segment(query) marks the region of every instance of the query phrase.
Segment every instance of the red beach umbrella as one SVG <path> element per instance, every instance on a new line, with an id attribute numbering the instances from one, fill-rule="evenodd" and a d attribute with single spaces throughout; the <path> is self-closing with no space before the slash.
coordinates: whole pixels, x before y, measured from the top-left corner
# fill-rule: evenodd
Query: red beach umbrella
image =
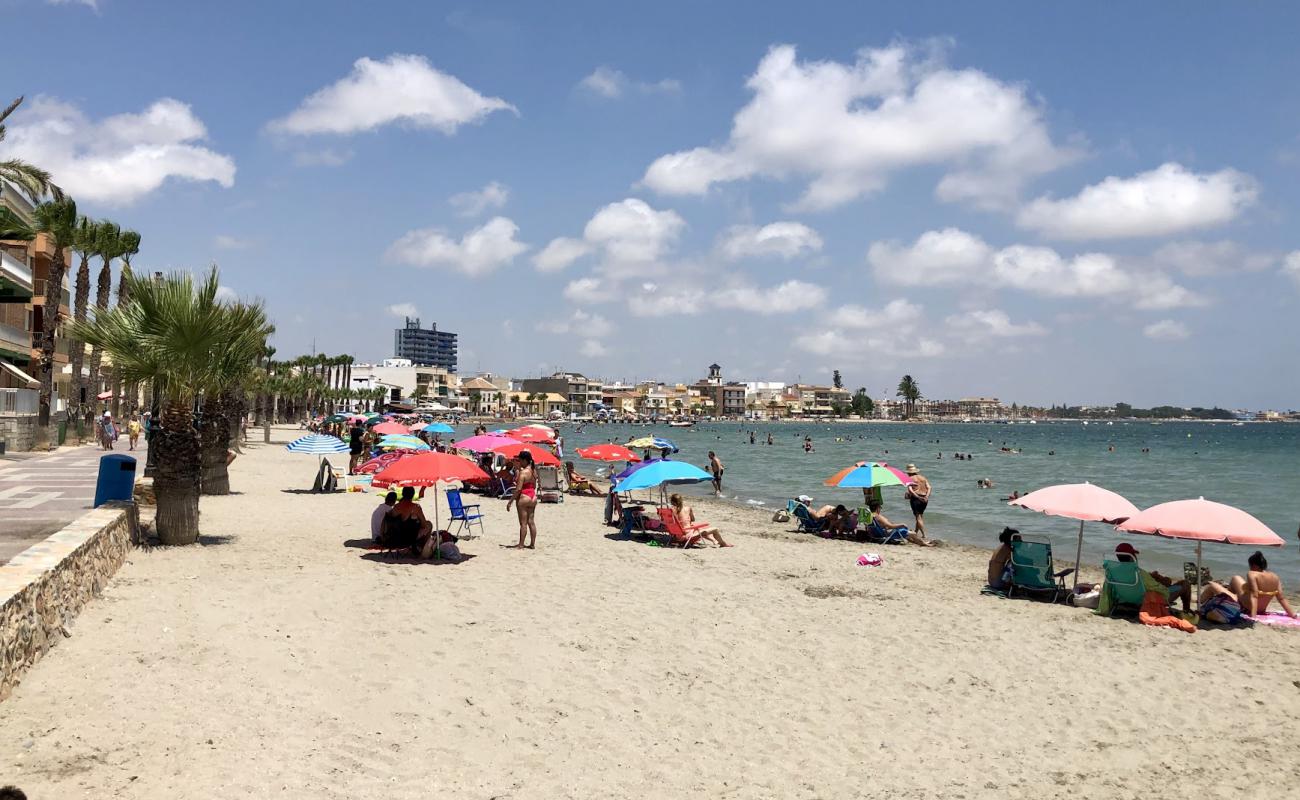
<path id="1" fill-rule="evenodd" d="M 520 442 L 500 445 L 493 448 L 492 452 L 498 453 L 508 458 L 512 458 L 525 451 L 531 454 L 534 462 L 539 465 L 560 466 L 560 460 L 551 452 L 531 444 Z"/>
<path id="2" fill-rule="evenodd" d="M 487 474 L 471 461 L 452 454 L 431 451 L 418 453 L 402 459 L 377 474 L 372 481 L 372 485 L 381 488 L 392 486 L 435 486 L 439 483 L 484 480 L 488 478 Z M 435 528 L 440 529 L 437 517 L 438 506 L 435 501 Z"/>
<path id="3" fill-rule="evenodd" d="M 488 478 L 487 474 L 474 463 L 460 456 L 432 451 L 418 453 L 399 460 L 377 474 L 371 484 L 378 487 L 393 486 L 433 486 L 439 483 L 484 480 Z"/>
<path id="4" fill-rule="evenodd" d="M 1078 583 L 1084 527 L 1085 521 L 1098 521 L 1114 524 L 1138 515 L 1139 509 L 1119 494 L 1086 482 L 1081 484 L 1065 484 L 1046 487 L 1029 493 L 1007 504 L 1051 515 L 1080 520 L 1074 577 L 1076 587 Z"/>
<path id="5" fill-rule="evenodd" d="M 385 422 L 373 426 L 372 431 L 381 434 L 405 434 L 409 433 L 408 428 L 404 425 L 394 422 Z"/>
<path id="6" fill-rule="evenodd" d="M 577 449 L 577 454 L 584 459 L 607 462 L 640 462 L 641 458 L 629 449 L 621 445 L 609 443 L 611 444 L 599 444 Z"/>

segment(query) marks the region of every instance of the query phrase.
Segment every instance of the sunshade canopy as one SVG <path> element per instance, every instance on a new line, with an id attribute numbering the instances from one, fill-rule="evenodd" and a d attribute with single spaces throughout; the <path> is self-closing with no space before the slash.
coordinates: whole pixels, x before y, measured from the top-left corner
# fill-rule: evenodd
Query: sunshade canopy
<path id="1" fill-rule="evenodd" d="M 1100 521 L 1114 524 L 1131 518 L 1139 513 L 1139 508 L 1117 493 L 1089 483 L 1050 486 L 1031 492 L 1007 503 L 1052 516 L 1059 516 L 1084 521 Z"/>
<path id="2" fill-rule="evenodd" d="M 1142 511 L 1115 527 L 1120 531 L 1155 535 L 1167 538 L 1257 546 L 1284 546 L 1284 540 L 1262 522 L 1248 513 L 1231 506 L 1199 498 L 1162 503 Z"/>

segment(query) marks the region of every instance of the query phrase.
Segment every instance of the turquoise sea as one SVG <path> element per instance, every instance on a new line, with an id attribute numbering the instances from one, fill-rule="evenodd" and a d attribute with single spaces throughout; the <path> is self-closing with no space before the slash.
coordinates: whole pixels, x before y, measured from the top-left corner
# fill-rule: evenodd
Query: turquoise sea
<path id="1" fill-rule="evenodd" d="M 1265 554 L 1291 590 L 1300 587 L 1300 424 L 1150 423 L 1133 421 L 1108 423 L 1059 422 L 1030 424 L 708 423 L 686 429 L 616 424 L 561 427 L 568 458 L 579 445 L 651 435 L 667 437 L 680 447 L 678 459 L 705 466 L 709 449 L 716 451 L 725 464 L 724 496 L 735 502 L 775 509 L 797 494 L 808 493 L 819 503 L 861 504 L 861 490 L 830 489 L 821 482 L 841 468 L 865 459 L 901 466 L 914 462 L 934 485 L 934 495 L 925 519 L 931 536 L 968 544 L 994 546 L 1001 527 L 1011 525 L 1026 534 L 1044 534 L 1054 541 L 1057 560 L 1073 562 L 1078 523 L 1007 506 L 1000 498 L 1053 484 L 1090 481 L 1124 495 L 1141 509 L 1168 500 L 1202 497 L 1236 506 L 1260 518 L 1286 541 L 1286 548 L 1265 548 Z M 1144 566 L 1180 574 L 1182 561 L 1194 559 L 1194 544 L 1145 536 L 1125 535 L 1143 554 Z M 1246 557 L 1256 548 L 1206 544 L 1204 558 L 1217 576 L 1244 572 Z M 1122 539 L 1110 526 L 1091 522 L 1085 527 L 1084 562 L 1096 564 Z M 900 488 L 885 489 L 885 512 L 895 522 L 912 521 Z M 813 437 L 814 453 L 803 452 L 804 436 Z M 580 471 L 594 472 L 600 465 L 578 461 Z M 992 479 L 995 489 L 977 488 L 979 478 Z M 972 453 L 973 461 L 953 460 L 955 452 Z M 999 451 L 1003 446 L 1021 451 L 1014 455 Z M 758 444 L 748 444 L 751 429 Z M 775 444 L 764 444 L 770 431 Z"/>

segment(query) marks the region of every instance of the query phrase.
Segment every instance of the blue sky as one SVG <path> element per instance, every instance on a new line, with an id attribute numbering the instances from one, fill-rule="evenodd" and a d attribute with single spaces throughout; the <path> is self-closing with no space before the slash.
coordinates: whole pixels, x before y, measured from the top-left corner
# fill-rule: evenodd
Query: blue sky
<path id="1" fill-rule="evenodd" d="M 1 148 L 47 166 L 88 212 L 141 231 L 143 268 L 200 268 L 215 260 L 231 292 L 264 298 L 276 323 L 279 354 L 350 352 L 363 360 L 387 357 L 401 312 L 461 334 L 462 368 L 525 376 L 559 367 L 611 378 L 696 379 L 716 360 L 729 378 L 828 382 L 832 369 L 879 397 L 910 372 L 928 396 L 993 395 L 1016 401 L 1296 407 L 1295 317 L 1300 301 L 1300 95 L 1294 87 L 1296 13 L 1284 5 L 1219 8 L 1166 2 L 1104 8 L 1032 3 L 654 3 L 220 3 L 0 0 L 0 10 L 24 36 L 6 39 L 4 91 L 28 96 Z"/>

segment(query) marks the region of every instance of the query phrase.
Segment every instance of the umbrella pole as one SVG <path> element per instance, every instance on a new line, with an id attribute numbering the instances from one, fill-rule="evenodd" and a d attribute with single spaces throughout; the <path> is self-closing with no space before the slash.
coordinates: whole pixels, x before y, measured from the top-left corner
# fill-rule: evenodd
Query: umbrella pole
<path id="1" fill-rule="evenodd" d="M 1202 543 L 1199 539 L 1197 542 L 1197 562 L 1196 567 L 1197 579 L 1197 588 L 1195 600 L 1198 614 L 1200 609 L 1202 586 Z"/>
<path id="2" fill-rule="evenodd" d="M 1076 593 L 1079 582 L 1079 569 L 1081 565 L 1081 552 L 1084 530 L 1084 521 L 1081 520 L 1080 523 L 1076 553 L 1076 564 L 1074 574 L 1074 589 Z"/>

